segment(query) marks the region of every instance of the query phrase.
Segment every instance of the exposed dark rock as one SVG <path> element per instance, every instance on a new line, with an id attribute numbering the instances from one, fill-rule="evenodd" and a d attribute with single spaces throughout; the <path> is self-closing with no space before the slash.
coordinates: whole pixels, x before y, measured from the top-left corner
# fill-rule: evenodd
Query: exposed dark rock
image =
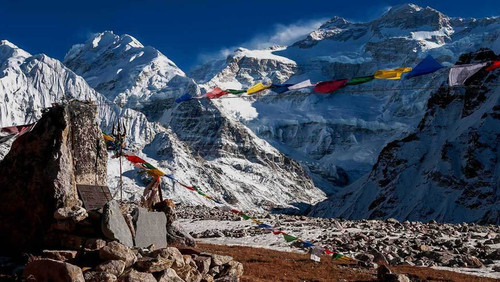
<path id="1" fill-rule="evenodd" d="M 50 259 L 38 259 L 40 260 L 35 260 L 27 264 L 24 270 L 23 274 L 27 281 L 42 281 L 65 282 L 69 281 L 80 282 L 85 282 L 83 274 L 80 268 L 74 265 L 68 263 Z"/>
<path id="2" fill-rule="evenodd" d="M 134 246 L 132 235 L 119 206 L 118 202 L 114 200 L 107 202 L 103 209 L 102 222 L 101 226 L 103 234 L 109 239 L 113 240 L 117 240 L 123 244 L 130 247 Z"/>
<path id="3" fill-rule="evenodd" d="M 54 221 L 54 213 L 60 208 L 80 207 L 76 188 L 76 184 L 97 185 L 106 185 L 106 176 L 107 154 L 101 132 L 95 119 L 95 108 L 87 104 L 79 102 L 72 102 L 68 105 L 50 108 L 37 123 L 31 131 L 24 134 L 15 140 L 10 151 L 0 163 L 0 204 L 2 208 L 0 212 L 0 230 L 11 230 L 0 234 L 0 249 L 2 253 L 17 253 L 23 251 L 42 248 L 44 238 L 50 226 Z"/>
<path id="4" fill-rule="evenodd" d="M 138 207 L 134 212 L 135 224 L 135 230 L 136 234 L 135 239 L 135 246 L 137 247 L 144 248 L 149 246 L 152 244 L 157 248 L 163 248 L 167 247 L 167 232 L 166 228 L 167 224 L 167 220 L 165 214 L 161 212 L 148 212 L 146 209 Z"/>

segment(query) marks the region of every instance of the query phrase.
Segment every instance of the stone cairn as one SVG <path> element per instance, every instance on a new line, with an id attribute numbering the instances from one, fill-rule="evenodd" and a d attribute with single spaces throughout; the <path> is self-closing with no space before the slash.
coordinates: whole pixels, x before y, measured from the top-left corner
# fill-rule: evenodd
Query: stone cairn
<path id="1" fill-rule="evenodd" d="M 13 144 L 9 153 L 0 163 L 0 230 L 0 278 L 25 279 L 29 281 L 238 281 L 243 273 L 243 265 L 229 256 L 202 253 L 190 248 L 195 245 L 194 239 L 173 223 L 176 218 L 173 202 L 167 200 L 155 205 L 153 212 L 134 203 L 110 200 L 101 208 L 86 210 L 78 195 L 77 185 L 105 186 L 107 157 L 106 146 L 95 118 L 96 108 L 90 103 L 72 101 L 65 105 L 56 105 L 45 112 L 33 130 L 19 137 Z M 171 247 L 167 243 L 175 244 L 183 248 Z"/>

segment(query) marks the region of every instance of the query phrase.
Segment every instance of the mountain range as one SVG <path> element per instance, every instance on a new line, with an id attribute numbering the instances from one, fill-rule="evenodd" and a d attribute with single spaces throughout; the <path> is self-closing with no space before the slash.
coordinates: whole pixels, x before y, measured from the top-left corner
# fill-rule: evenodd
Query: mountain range
<path id="1" fill-rule="evenodd" d="M 215 87 L 241 89 L 265 80 L 275 83 L 296 83 L 306 79 L 317 81 L 371 75 L 375 70 L 414 65 L 429 54 L 445 66 L 496 59 L 500 49 L 500 17 L 478 19 L 449 17 L 432 8 L 407 4 L 394 7 L 371 22 L 353 22 L 335 16 L 303 39 L 288 46 L 275 46 L 262 50 L 239 48 L 225 59 L 208 62 L 187 73 L 155 48 L 143 45 L 132 36 L 105 31 L 70 49 L 62 62 L 44 55 L 32 55 L 4 39 L 0 47 L 0 126 L 35 122 L 44 107 L 70 99 L 92 100 L 96 105 L 102 129 L 108 132 L 119 117 L 126 122 L 128 147 L 140 156 L 184 182 L 197 185 L 208 194 L 243 209 L 258 210 L 296 206 L 313 216 L 361 218 L 388 218 L 458 222 L 465 221 L 499 224 L 500 218 L 498 194 L 500 184 L 498 108 L 499 104 L 497 74 L 481 72 L 468 83 L 482 88 L 454 89 L 447 87 L 447 68 L 425 76 L 399 81 L 377 80 L 327 95 L 314 94 L 311 89 L 291 91 L 280 95 L 270 92 L 247 97 L 209 100 L 204 99 L 178 103 L 173 101 L 185 93 L 200 95 Z M 124 190 L 127 198 L 138 199 L 148 180 L 127 163 L 124 175 Z M 166 196 L 183 203 L 213 205 L 209 201 L 165 180 L 161 186 Z M 118 184 L 118 160 L 111 157 L 108 172 L 108 185 L 115 191 Z M 7 153 L 9 144 L 4 142 L 0 148 L 0 158 Z"/>

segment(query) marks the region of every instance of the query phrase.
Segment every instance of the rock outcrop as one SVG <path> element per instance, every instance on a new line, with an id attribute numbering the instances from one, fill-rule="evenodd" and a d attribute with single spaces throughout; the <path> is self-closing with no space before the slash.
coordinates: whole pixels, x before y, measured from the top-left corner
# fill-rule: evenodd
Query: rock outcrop
<path id="1" fill-rule="evenodd" d="M 55 223 L 54 217 L 57 210 L 62 215 L 69 213 L 77 220 L 86 217 L 84 210 L 80 213 L 81 207 L 81 202 L 78 198 L 76 185 L 106 185 L 107 153 L 101 132 L 95 119 L 95 107 L 89 104 L 75 101 L 63 106 L 55 106 L 47 110 L 31 131 L 21 136 L 14 142 L 10 151 L 0 164 L 0 226 L 0 230 L 10 230 L 0 234 L 0 250 L 7 253 L 24 251 L 41 247 L 42 242 L 51 224 Z"/>

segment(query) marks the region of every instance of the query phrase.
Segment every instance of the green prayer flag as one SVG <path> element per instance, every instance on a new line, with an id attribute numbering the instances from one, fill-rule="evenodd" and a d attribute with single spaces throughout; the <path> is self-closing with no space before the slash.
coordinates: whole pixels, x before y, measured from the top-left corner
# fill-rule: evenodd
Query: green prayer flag
<path id="1" fill-rule="evenodd" d="M 336 254 L 332 257 L 335 259 L 339 259 L 343 257 L 344 257 L 344 255 L 339 253 Z"/>
<path id="2" fill-rule="evenodd" d="M 228 89 L 224 91 L 231 93 L 232 94 L 239 94 L 246 93 L 246 90 L 240 90 L 232 89 Z"/>
<path id="3" fill-rule="evenodd" d="M 148 163 L 143 163 L 142 165 L 146 167 L 148 169 L 155 169 L 157 168 Z"/>
<path id="4" fill-rule="evenodd" d="M 374 79 L 374 76 L 372 75 L 370 76 L 356 77 L 351 79 L 348 81 L 347 81 L 346 85 L 356 85 L 365 83 L 370 81 Z"/>
<path id="5" fill-rule="evenodd" d="M 246 220 L 250 219 L 250 217 L 244 214 L 239 214 L 242 218 Z"/>
<path id="6" fill-rule="evenodd" d="M 296 240 L 297 240 L 297 238 L 293 236 L 287 234 L 283 234 L 283 236 L 286 242 L 292 242 Z"/>

